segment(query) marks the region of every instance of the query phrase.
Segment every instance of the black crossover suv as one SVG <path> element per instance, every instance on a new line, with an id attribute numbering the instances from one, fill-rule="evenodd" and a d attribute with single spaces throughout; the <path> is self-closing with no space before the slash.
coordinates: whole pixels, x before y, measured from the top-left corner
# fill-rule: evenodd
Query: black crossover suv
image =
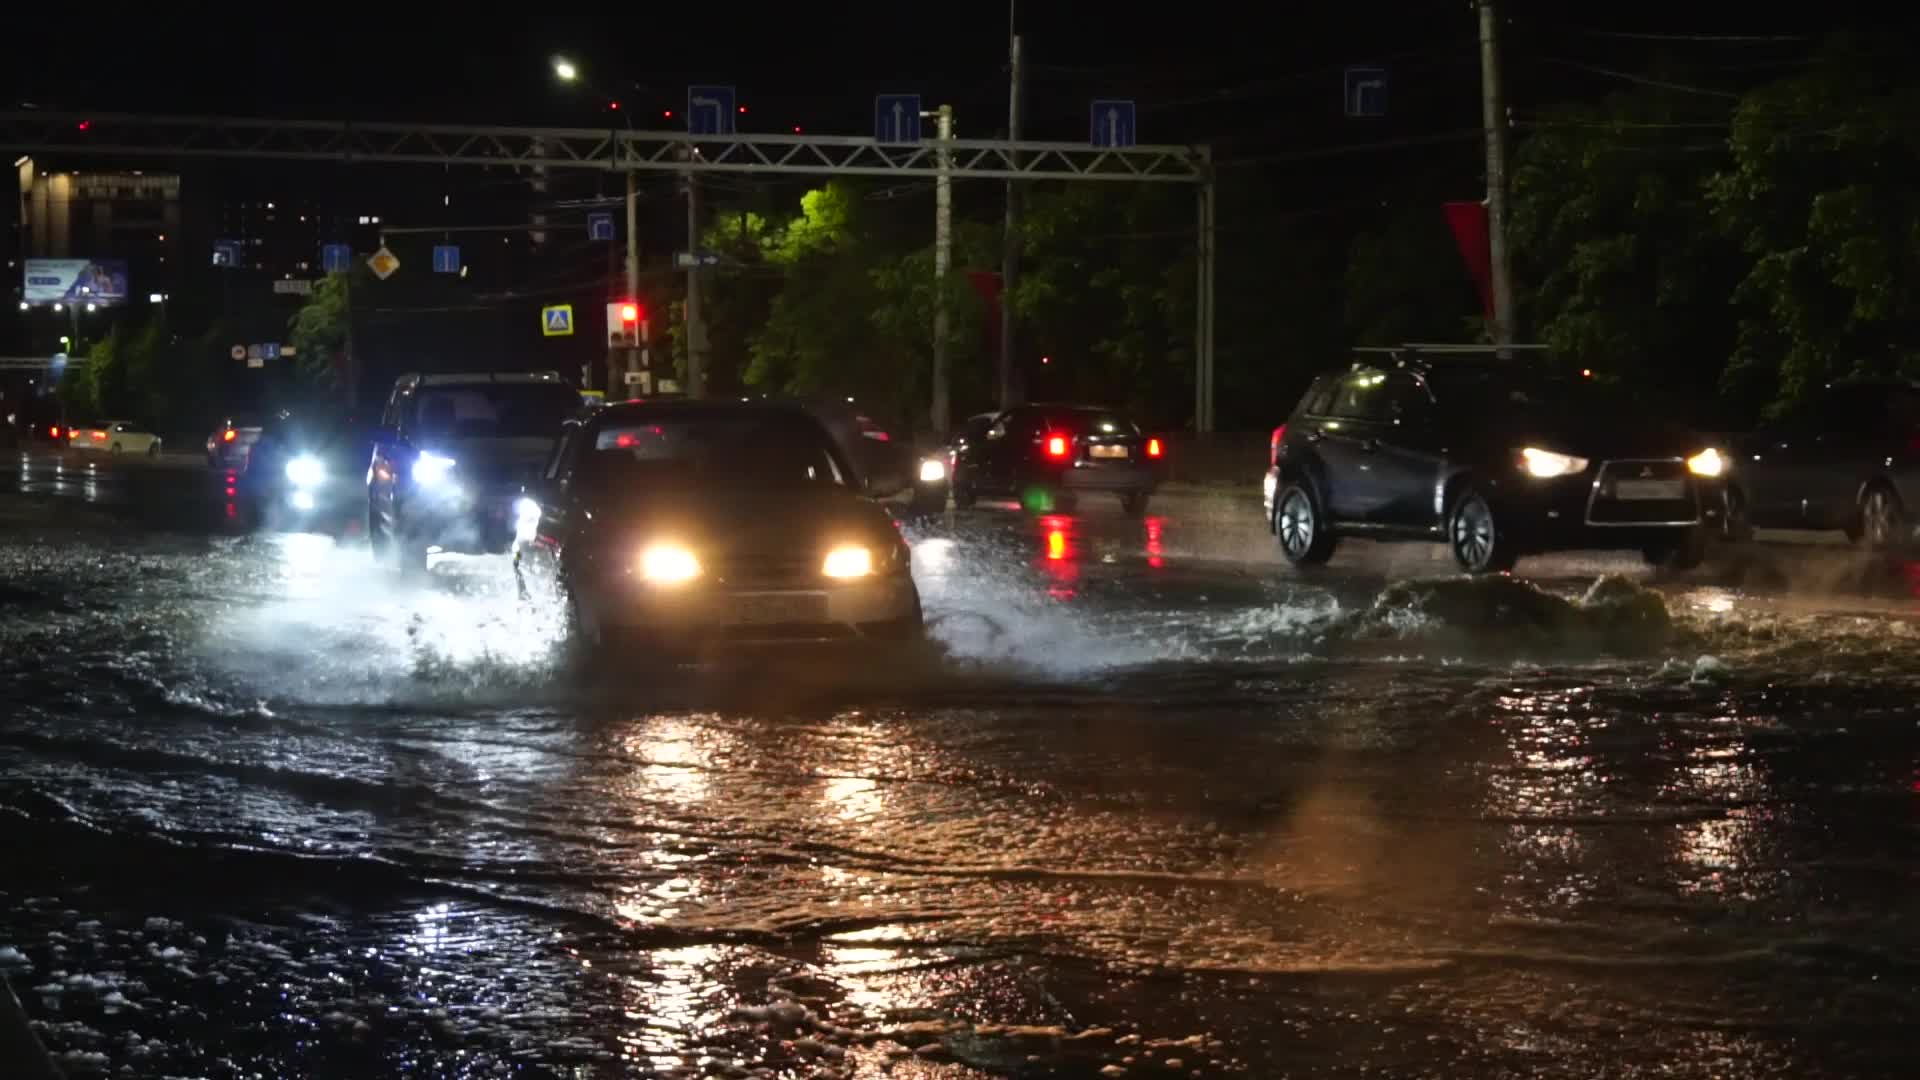
<path id="1" fill-rule="evenodd" d="M 1650 415 L 1577 369 L 1563 372 L 1542 356 L 1503 360 L 1489 352 L 1431 355 L 1395 349 L 1317 378 L 1285 424 L 1273 431 L 1264 495 L 1265 515 L 1285 558 L 1295 565 L 1325 563 L 1342 536 L 1444 541 L 1461 567 L 1472 573 L 1506 571 L 1523 555 L 1557 550 L 1638 549 L 1653 564 L 1684 570 L 1698 564 L 1724 513 L 1725 451 L 1694 434 Z"/>

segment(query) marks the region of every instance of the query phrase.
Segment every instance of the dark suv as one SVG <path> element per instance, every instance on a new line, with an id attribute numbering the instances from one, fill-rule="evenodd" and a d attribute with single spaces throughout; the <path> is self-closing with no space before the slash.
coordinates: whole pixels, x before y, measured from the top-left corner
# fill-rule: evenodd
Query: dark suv
<path id="1" fill-rule="evenodd" d="M 580 393 L 553 372 L 408 375 L 398 379 L 377 430 L 366 478 L 369 539 L 376 557 L 396 559 L 403 569 L 424 570 L 431 550 L 475 554 L 510 552 L 516 532 L 518 499 L 524 486 L 537 480 L 565 421 L 582 411 Z"/>
<path id="2" fill-rule="evenodd" d="M 1323 564 L 1342 536 L 1444 541 L 1465 571 L 1476 573 L 1508 571 L 1522 555 L 1560 550 L 1639 549 L 1652 564 L 1687 570 L 1702 561 L 1708 536 L 1719 529 L 1725 503 L 1721 475 L 1729 463 L 1707 439 L 1655 418 L 1579 371 L 1561 372 L 1545 357 L 1499 359 L 1489 350 L 1454 350 L 1440 355 L 1400 348 L 1318 377 L 1285 424 L 1273 431 L 1264 502 L 1267 521 L 1289 563 Z"/>

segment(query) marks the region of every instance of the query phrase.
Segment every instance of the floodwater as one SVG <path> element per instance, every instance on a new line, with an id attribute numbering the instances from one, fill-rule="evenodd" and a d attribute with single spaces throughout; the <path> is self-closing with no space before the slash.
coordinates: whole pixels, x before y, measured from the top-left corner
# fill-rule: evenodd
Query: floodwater
<path id="1" fill-rule="evenodd" d="M 1920 1009 L 1919 575 L 1833 547 L 1761 548 L 1672 581 L 1604 556 L 1523 563 L 1520 579 L 1461 583 L 1424 549 L 1352 547 L 1323 575 L 1286 572 L 1237 501 L 1167 497 L 1141 522 L 1095 507 L 1058 519 L 988 509 L 914 530 L 916 573 L 941 654 L 910 665 L 769 665 L 580 682 L 556 660 L 552 613 L 520 601 L 501 562 L 449 559 L 421 584 L 376 571 L 353 538 L 245 533 L 125 512 L 147 475 L 23 461 L 0 512 L 0 799 L 10 843 L 0 893 L 0 968 L 70 1076 L 1355 1076 L 1832 1077 L 1908 1075 Z"/>

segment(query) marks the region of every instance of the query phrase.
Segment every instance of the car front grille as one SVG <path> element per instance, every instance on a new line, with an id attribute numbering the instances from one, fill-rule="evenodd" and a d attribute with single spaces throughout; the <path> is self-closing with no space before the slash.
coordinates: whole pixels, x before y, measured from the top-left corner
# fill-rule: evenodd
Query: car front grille
<path id="1" fill-rule="evenodd" d="M 732 553 L 721 557 L 710 571 L 720 582 L 729 587 L 743 589 L 770 588 L 819 588 L 822 584 L 819 563 L 815 560 L 784 554 L 760 553 Z"/>
<path id="2" fill-rule="evenodd" d="M 1587 509 L 1587 524 L 1602 526 L 1668 525 L 1695 525 L 1700 519 L 1697 489 L 1683 462 L 1677 459 L 1629 459 L 1603 462 L 1593 483 Z M 1646 489 L 1652 485 L 1677 486 L 1678 496 L 1648 496 Z"/>

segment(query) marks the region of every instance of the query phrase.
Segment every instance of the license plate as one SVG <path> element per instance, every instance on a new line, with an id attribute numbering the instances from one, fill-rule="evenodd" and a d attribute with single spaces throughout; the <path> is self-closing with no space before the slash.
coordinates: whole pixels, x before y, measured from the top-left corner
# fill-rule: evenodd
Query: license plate
<path id="1" fill-rule="evenodd" d="M 736 599 L 732 614 L 735 621 L 746 624 L 804 623 L 826 621 L 826 597 L 815 594 L 766 594 L 743 596 Z"/>
<path id="2" fill-rule="evenodd" d="M 1089 448 L 1090 457 L 1094 459 L 1126 459 L 1129 455 L 1128 447 L 1121 445 L 1094 445 Z"/>
<path id="3" fill-rule="evenodd" d="M 1615 483 L 1615 497 L 1622 501 L 1677 500 L 1684 498 L 1685 492 L 1684 482 L 1677 480 L 1620 480 Z"/>

